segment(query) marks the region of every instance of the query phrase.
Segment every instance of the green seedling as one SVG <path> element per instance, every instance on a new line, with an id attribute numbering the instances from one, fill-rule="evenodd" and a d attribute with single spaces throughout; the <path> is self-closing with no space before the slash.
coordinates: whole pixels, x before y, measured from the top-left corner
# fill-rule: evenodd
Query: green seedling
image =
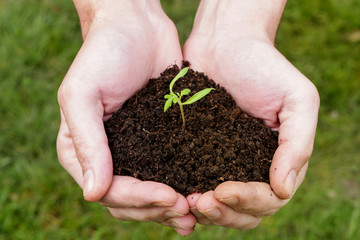
<path id="1" fill-rule="evenodd" d="M 166 112 L 172 105 L 173 104 L 179 104 L 180 109 L 183 122 L 183 128 L 185 128 L 186 124 L 185 116 L 184 114 L 183 105 L 188 105 L 193 103 L 201 99 L 211 92 L 211 90 L 216 90 L 213 88 L 207 88 L 202 90 L 198 92 L 192 96 L 187 100 L 184 102 L 180 101 L 182 97 L 187 95 L 190 94 L 191 90 L 189 89 L 185 89 L 179 92 L 175 93 L 173 91 L 173 87 L 176 81 L 182 77 L 188 72 L 189 68 L 185 67 L 177 74 L 171 82 L 169 87 L 170 91 L 170 94 L 165 95 L 164 98 L 167 99 L 164 106 L 164 112 Z"/>

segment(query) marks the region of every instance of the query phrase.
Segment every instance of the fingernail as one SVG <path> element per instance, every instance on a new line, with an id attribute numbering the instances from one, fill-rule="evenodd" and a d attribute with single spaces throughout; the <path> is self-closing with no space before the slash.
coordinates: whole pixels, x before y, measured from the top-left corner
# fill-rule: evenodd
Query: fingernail
<path id="1" fill-rule="evenodd" d="M 295 187 L 296 175 L 297 175 L 295 171 L 296 170 L 291 170 L 288 175 L 285 182 L 285 187 L 289 195 L 289 197 L 291 197 L 293 193 Z"/>
<path id="2" fill-rule="evenodd" d="M 218 219 L 220 217 L 221 213 L 219 209 L 215 207 L 213 208 L 211 208 L 205 211 L 199 211 L 208 218 L 211 219 Z"/>
<path id="3" fill-rule="evenodd" d="M 94 187 L 94 173 L 92 169 L 90 169 L 86 171 L 83 177 L 83 189 L 84 193 L 88 193 L 92 191 Z"/>

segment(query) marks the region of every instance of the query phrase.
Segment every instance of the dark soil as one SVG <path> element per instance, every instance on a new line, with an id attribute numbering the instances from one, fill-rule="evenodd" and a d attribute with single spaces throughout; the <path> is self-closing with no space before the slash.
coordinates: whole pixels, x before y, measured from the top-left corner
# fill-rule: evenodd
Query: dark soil
<path id="1" fill-rule="evenodd" d="M 245 182 L 252 181 L 269 182 L 269 169 L 273 155 L 278 145 L 278 134 L 265 126 L 262 121 L 250 116 L 237 107 L 231 96 L 224 89 L 207 78 L 204 74 L 190 70 L 184 77 L 177 81 L 174 87 L 174 92 L 178 92 L 185 88 L 191 89 L 190 96 L 204 88 L 211 87 L 216 89 L 204 98 L 193 104 L 184 106 L 185 115 L 187 123 L 186 128 L 182 129 L 182 121 L 178 104 L 174 105 L 164 113 L 164 95 L 169 94 L 169 85 L 172 79 L 180 71 L 176 65 L 165 70 L 159 78 L 151 79 L 145 88 L 141 90 L 124 104 L 105 124 L 107 134 L 112 155 L 115 175 L 121 175 L 132 176 L 142 180 L 148 180 L 165 183 L 184 195 L 196 192 L 204 192 L 215 189 L 216 186 L 225 181 L 240 181 Z"/>

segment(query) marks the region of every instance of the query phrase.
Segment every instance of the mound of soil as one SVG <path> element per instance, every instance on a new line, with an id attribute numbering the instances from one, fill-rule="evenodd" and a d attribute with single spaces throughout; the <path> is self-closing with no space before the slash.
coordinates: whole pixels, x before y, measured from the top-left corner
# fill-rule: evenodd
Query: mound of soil
<path id="1" fill-rule="evenodd" d="M 148 84 L 134 96 L 125 103 L 109 120 L 104 123 L 113 159 L 114 174 L 132 176 L 142 180 L 149 180 L 163 183 L 172 187 L 178 192 L 186 196 L 191 193 L 198 192 L 202 193 L 211 190 L 224 181 L 240 181 L 245 182 L 252 181 L 269 182 L 269 169 L 273 155 L 278 145 L 278 134 L 265 126 L 261 120 L 248 115 L 239 108 L 224 88 L 217 85 L 203 74 L 190 69 L 186 75 L 175 83 L 174 92 L 179 92 L 183 89 L 188 88 L 192 91 L 189 96 L 205 88 L 211 87 L 216 89 L 204 98 L 193 104 L 184 106 L 186 121 L 186 128 L 182 129 L 182 121 L 179 106 L 175 104 L 164 113 L 164 106 L 165 102 L 164 95 L 169 94 L 169 84 L 180 69 L 176 66 L 172 66 L 164 71 L 159 78 L 149 80 Z M 182 101 L 186 101 L 185 96 Z"/>

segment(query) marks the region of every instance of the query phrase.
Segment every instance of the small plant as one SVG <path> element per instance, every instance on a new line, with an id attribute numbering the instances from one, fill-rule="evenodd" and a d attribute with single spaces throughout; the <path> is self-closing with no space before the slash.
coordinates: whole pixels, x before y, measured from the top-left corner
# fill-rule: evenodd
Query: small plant
<path id="1" fill-rule="evenodd" d="M 169 87 L 170 91 L 170 94 L 165 95 L 164 98 L 167 99 L 164 106 L 164 112 L 165 112 L 171 107 L 174 102 L 174 104 L 178 103 L 180 108 L 182 118 L 183 122 L 183 128 L 185 128 L 186 124 L 185 116 L 184 113 L 183 109 L 183 105 L 188 105 L 193 103 L 201 99 L 211 92 L 215 88 L 207 88 L 202 90 L 198 92 L 192 96 L 186 101 L 185 102 L 181 102 L 181 98 L 186 95 L 190 94 L 191 90 L 189 89 L 185 89 L 183 90 L 179 93 L 174 93 L 173 91 L 173 87 L 176 81 L 182 77 L 188 72 L 189 68 L 190 67 L 185 67 L 177 74 L 171 82 Z"/>

